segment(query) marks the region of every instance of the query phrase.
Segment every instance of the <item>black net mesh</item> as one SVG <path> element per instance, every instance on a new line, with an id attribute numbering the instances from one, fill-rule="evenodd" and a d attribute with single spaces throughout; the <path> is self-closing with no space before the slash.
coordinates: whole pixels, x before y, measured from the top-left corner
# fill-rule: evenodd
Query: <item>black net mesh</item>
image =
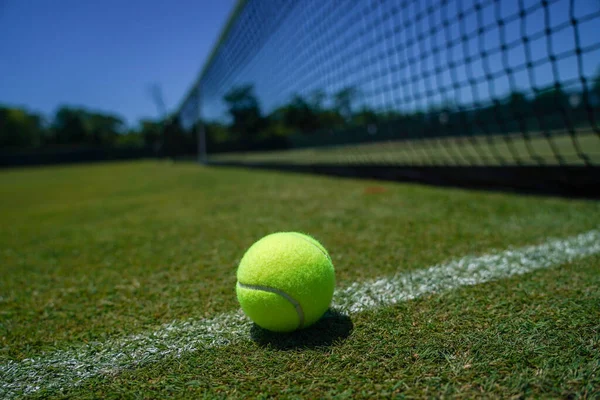
<path id="1" fill-rule="evenodd" d="M 592 165 L 600 163 L 600 7 L 600 2 L 567 0 L 548 1 L 530 0 L 397 1 L 249 0 L 240 2 L 206 66 L 177 113 L 180 126 L 189 133 L 202 129 L 206 136 L 199 149 L 206 153 L 209 161 L 413 165 Z"/>

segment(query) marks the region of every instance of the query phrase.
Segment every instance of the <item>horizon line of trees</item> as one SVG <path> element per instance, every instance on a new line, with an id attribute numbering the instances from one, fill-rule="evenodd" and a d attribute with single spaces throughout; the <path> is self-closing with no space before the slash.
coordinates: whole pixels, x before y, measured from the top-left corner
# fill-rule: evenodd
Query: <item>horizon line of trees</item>
<path id="1" fill-rule="evenodd" d="M 30 111 L 22 107 L 12 107 L 0 104 L 0 150 L 8 151 L 12 150 L 72 147 L 131 147 L 156 146 L 162 138 L 164 121 L 148 119 L 141 119 L 136 127 L 128 127 L 124 120 L 116 114 L 95 111 L 80 107 L 61 106 L 51 118 L 46 118 L 42 114 Z"/>
<path id="2" fill-rule="evenodd" d="M 249 84 L 233 88 L 222 97 L 228 112 L 228 122 L 216 121 L 203 121 L 209 152 L 264 150 L 303 146 L 333 145 L 362 141 L 400 139 L 457 135 L 461 136 L 518 132 L 537 130 L 565 129 L 586 124 L 598 126 L 600 122 L 600 71 L 587 92 L 564 89 L 561 85 L 553 85 L 538 91 L 533 95 L 515 91 L 500 99 L 496 99 L 484 106 L 466 108 L 453 104 L 440 104 L 423 111 L 405 112 L 396 110 L 380 111 L 357 103 L 361 94 L 355 87 L 346 87 L 331 96 L 326 107 L 327 95 L 322 91 L 316 91 L 305 97 L 295 94 L 289 102 L 266 114 L 262 111 L 253 86 Z M 190 131 L 197 129 L 196 124 Z"/>
<path id="3" fill-rule="evenodd" d="M 172 156 L 195 153 L 197 148 L 196 131 L 200 122 L 204 125 L 209 152 L 238 151 L 285 148 L 300 145 L 335 144 L 323 138 L 335 132 L 338 141 L 373 140 L 378 126 L 388 128 L 388 138 L 413 138 L 426 135 L 439 136 L 517 132 L 530 129 L 536 124 L 543 129 L 555 129 L 584 124 L 597 124 L 600 108 L 600 69 L 587 93 L 566 90 L 560 85 L 550 86 L 531 95 L 514 92 L 485 106 L 470 108 L 449 104 L 438 105 L 423 111 L 405 112 L 397 110 L 380 111 L 359 103 L 361 93 L 354 87 L 346 87 L 329 96 L 320 89 L 304 97 L 298 94 L 291 96 L 290 101 L 268 113 L 264 112 L 251 84 L 231 88 L 222 98 L 227 110 L 228 121 L 198 121 L 189 129 L 182 129 L 178 114 L 163 120 L 141 119 L 137 127 L 128 127 L 122 118 L 114 114 L 98 112 L 79 107 L 60 107 L 50 120 L 21 108 L 0 105 L 0 151 L 28 149 L 51 149 L 64 147 L 153 148 L 156 154 Z"/>

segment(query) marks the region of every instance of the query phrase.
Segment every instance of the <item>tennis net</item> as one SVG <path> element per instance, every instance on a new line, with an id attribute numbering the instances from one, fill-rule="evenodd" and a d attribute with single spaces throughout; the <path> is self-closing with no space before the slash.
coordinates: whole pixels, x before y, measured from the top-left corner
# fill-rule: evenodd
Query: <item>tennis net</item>
<path id="1" fill-rule="evenodd" d="M 246 0 L 238 3 L 205 66 L 177 111 L 176 119 L 182 130 L 192 136 L 200 132 L 199 150 L 208 162 L 235 163 L 436 166 L 591 166 L 600 164 L 600 51 L 600 2 L 567 0 L 449 0 L 443 1 L 393 0 Z"/>

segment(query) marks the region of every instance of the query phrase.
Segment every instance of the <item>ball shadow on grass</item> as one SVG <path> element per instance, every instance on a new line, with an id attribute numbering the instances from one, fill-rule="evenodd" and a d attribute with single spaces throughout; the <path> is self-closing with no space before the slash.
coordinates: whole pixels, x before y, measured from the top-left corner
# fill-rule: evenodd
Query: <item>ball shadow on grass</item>
<path id="1" fill-rule="evenodd" d="M 350 317 L 333 309 L 329 309 L 319 321 L 313 325 L 307 328 L 289 333 L 279 333 L 266 330 L 255 324 L 251 327 L 250 333 L 252 340 L 262 347 L 271 347 L 276 349 L 285 350 L 304 348 L 309 348 L 328 347 L 339 341 L 343 340 L 349 336 L 353 328 L 353 324 Z"/>

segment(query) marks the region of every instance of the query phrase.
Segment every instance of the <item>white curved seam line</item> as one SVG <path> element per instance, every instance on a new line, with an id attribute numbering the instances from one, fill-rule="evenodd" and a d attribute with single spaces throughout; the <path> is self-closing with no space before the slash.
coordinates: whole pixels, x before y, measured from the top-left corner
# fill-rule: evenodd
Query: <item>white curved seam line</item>
<path id="1" fill-rule="evenodd" d="M 237 284 L 244 289 L 255 290 L 263 291 L 273 293 L 279 295 L 285 299 L 293 305 L 298 315 L 299 321 L 298 329 L 302 328 L 304 324 L 304 313 L 300 303 L 296 300 L 290 295 L 283 291 L 279 289 L 267 286 L 261 285 L 251 285 L 238 282 Z"/>
<path id="2" fill-rule="evenodd" d="M 332 262 L 331 258 L 327 252 L 322 249 L 314 243 L 313 243 L 301 234 L 294 232 L 287 232 L 295 236 L 300 238 L 311 245 L 316 248 L 323 254 L 324 254 L 329 261 Z"/>

